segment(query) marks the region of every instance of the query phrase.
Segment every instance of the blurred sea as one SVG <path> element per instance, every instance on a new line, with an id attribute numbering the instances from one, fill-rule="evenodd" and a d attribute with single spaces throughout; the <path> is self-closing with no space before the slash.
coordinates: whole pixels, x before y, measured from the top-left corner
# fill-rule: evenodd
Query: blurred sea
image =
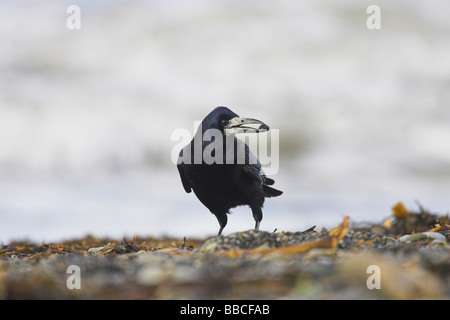
<path id="1" fill-rule="evenodd" d="M 193 129 L 193 122 L 201 119 L 216 106 L 224 104 L 240 115 L 260 119 L 280 132 L 280 168 L 274 179 L 283 196 L 266 200 L 261 230 L 297 231 L 312 227 L 333 227 L 347 214 L 355 221 L 379 222 L 391 214 L 391 207 L 398 201 L 415 210 L 417 200 L 426 208 L 442 214 L 450 210 L 450 6 L 448 0 L 426 1 L 421 0 L 377 1 L 381 11 L 381 30 L 369 30 L 366 26 L 368 1 L 354 0 L 342 2 L 319 0 L 305 2 L 281 1 L 120 1 L 116 0 L 34 1 L 2 0 L 0 4 L 0 232 L 0 241 L 4 243 L 14 240 L 55 241 L 87 235 L 118 237 L 140 235 L 200 236 L 215 235 L 219 229 L 216 219 L 193 195 L 184 193 L 175 165 L 169 159 L 176 142 L 170 140 L 172 132 L 179 128 Z M 243 207 L 234 210 L 223 234 L 254 228 L 250 209 Z M 69 30 L 66 26 L 67 6 L 77 4 L 81 11 L 81 30 Z"/>

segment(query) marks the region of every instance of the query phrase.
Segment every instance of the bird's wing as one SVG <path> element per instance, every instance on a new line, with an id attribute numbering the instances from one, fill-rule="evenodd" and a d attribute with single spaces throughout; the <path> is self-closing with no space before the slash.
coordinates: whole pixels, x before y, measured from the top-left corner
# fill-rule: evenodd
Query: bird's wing
<path id="1" fill-rule="evenodd" d="M 187 180 L 184 173 L 184 164 L 182 163 L 180 164 L 177 165 L 177 166 L 180 176 L 182 183 L 183 186 L 186 192 L 189 193 L 192 191 L 192 187 L 191 186 Z"/>
<path id="2" fill-rule="evenodd" d="M 245 144 L 245 163 L 243 166 L 243 171 L 252 178 L 262 184 L 266 184 L 266 178 L 262 169 L 259 161 L 256 156 L 252 153 L 247 144 Z"/>
<path id="3" fill-rule="evenodd" d="M 243 171 L 249 176 L 262 184 L 264 183 L 264 177 L 261 173 L 261 172 L 256 165 L 252 164 L 246 164 L 244 165 L 243 166 Z"/>
<path id="4" fill-rule="evenodd" d="M 177 168 L 179 172 L 182 183 L 183 186 L 186 192 L 189 193 L 192 191 L 192 188 L 186 177 L 185 172 L 185 164 L 182 162 L 177 164 Z M 179 156 L 180 157 L 182 157 L 183 154 L 183 150 L 181 150 Z"/>
<path id="5" fill-rule="evenodd" d="M 246 162 L 243 166 L 243 171 L 252 178 L 261 184 L 263 188 L 264 196 L 267 197 L 275 197 L 281 195 L 283 192 L 269 186 L 274 184 L 274 180 L 270 178 L 266 177 L 260 163 L 257 159 L 255 155 L 254 155 L 247 146 L 246 151 L 249 154 L 246 154 Z"/>
<path id="6" fill-rule="evenodd" d="M 263 185 L 274 185 L 274 180 L 270 178 L 266 177 L 266 176 L 259 161 L 256 156 L 252 153 L 247 144 L 245 144 L 245 163 L 243 166 L 243 171 L 249 176 Z M 244 143 L 238 139 L 237 144 Z"/>

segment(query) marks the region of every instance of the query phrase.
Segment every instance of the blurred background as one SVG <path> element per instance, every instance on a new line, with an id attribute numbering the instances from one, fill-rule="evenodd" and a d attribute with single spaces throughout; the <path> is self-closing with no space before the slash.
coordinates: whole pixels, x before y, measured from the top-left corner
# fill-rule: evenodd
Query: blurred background
<path id="1" fill-rule="evenodd" d="M 171 152 L 177 141 L 171 141 L 172 132 L 181 127 L 193 132 L 193 124 L 218 105 L 227 106 L 239 115 L 256 118 L 279 130 L 280 144 L 280 169 L 274 177 L 276 188 L 285 191 L 281 197 L 266 200 L 261 230 L 298 231 L 311 227 L 334 227 L 347 214 L 355 221 L 380 222 L 391 213 L 391 207 L 400 200 L 409 208 L 417 208 L 416 200 L 433 212 L 446 213 L 450 207 L 450 3 L 446 0 L 428 1 L 346 1 L 318 0 L 305 2 L 293 1 L 132 1 L 105 0 L 39 1 L 2 0 L 0 6 L 0 241 L 6 243 L 12 240 L 57 241 L 88 235 L 117 237 L 138 235 L 203 237 L 217 234 L 217 219 L 191 194 L 184 193 L 175 165 L 171 161 Z M 254 222 L 249 207 L 234 209 L 224 234 L 253 228 Z M 368 30 L 366 7 L 375 3 L 381 8 L 381 30 Z M 79 5 L 81 12 L 81 30 L 69 30 L 66 25 L 68 5 Z"/>

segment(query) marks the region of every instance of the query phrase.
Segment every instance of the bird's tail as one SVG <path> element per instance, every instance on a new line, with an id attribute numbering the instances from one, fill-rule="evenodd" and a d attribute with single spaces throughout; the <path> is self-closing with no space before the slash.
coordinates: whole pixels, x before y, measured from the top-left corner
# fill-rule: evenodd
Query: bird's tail
<path id="1" fill-rule="evenodd" d="M 267 197 L 273 197 L 280 196 L 283 192 L 267 185 L 263 185 L 264 196 Z"/>
<path id="2" fill-rule="evenodd" d="M 269 185 L 273 185 L 275 181 L 273 179 L 269 178 L 266 176 L 264 176 L 263 182 L 264 180 L 264 184 Z"/>

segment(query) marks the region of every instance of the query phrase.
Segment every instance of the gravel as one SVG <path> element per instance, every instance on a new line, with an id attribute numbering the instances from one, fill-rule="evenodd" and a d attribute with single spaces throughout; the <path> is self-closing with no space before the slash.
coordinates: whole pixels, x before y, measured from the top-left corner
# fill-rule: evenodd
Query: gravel
<path id="1" fill-rule="evenodd" d="M 424 212 L 410 212 L 407 217 L 391 217 L 389 223 L 362 225 L 349 220 L 332 230 L 309 230 L 301 232 L 272 232 L 248 230 L 223 236 L 204 239 L 138 238 L 118 240 L 89 237 L 53 244 L 37 244 L 26 242 L 14 242 L 0 247 L 0 298 L 5 299 L 450 299 L 450 249 L 448 227 L 448 216 L 436 216 L 419 219 L 415 216 Z M 80 289 L 70 288 L 69 281 L 79 281 Z M 79 266 L 79 275 L 68 271 L 70 266 Z M 411 232 L 412 225 L 407 220 L 411 216 L 416 226 Z M 416 221 L 426 221 L 426 227 Z M 378 282 L 380 288 L 370 288 Z"/>

